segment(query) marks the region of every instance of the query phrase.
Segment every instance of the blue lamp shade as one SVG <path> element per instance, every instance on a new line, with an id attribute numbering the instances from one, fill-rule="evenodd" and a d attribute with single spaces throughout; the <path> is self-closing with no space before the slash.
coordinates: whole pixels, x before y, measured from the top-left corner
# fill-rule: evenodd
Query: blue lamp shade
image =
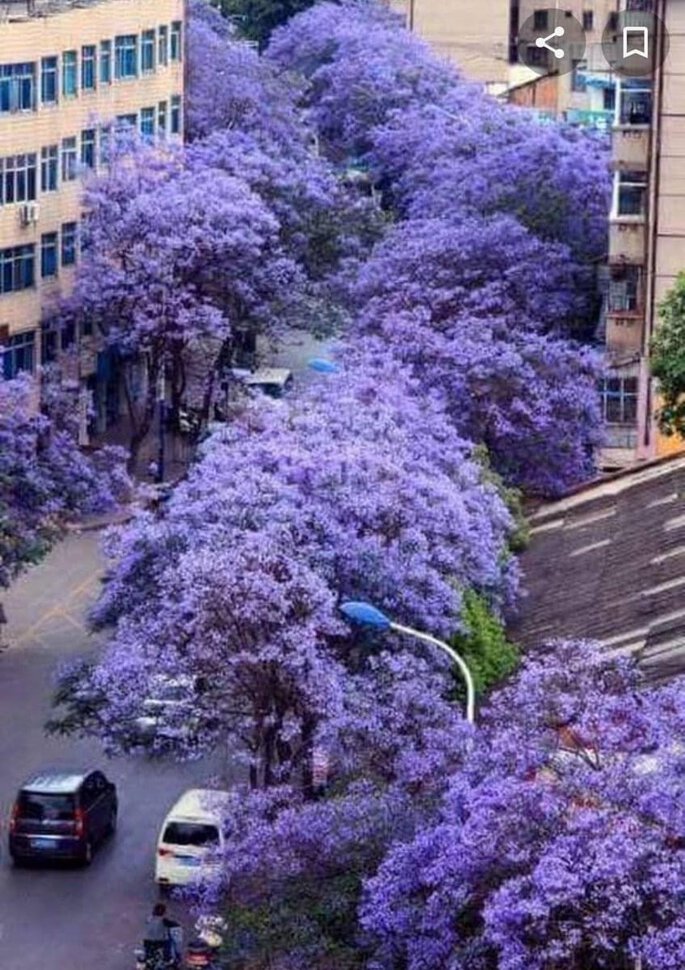
<path id="1" fill-rule="evenodd" d="M 335 374 L 340 373 L 341 369 L 339 365 L 332 361 L 321 358 L 315 358 L 308 361 L 309 368 L 319 373 L 326 374 Z"/>
<path id="2" fill-rule="evenodd" d="M 354 601 L 348 601 L 341 604 L 340 608 L 342 613 L 351 621 L 373 627 L 380 630 L 386 630 L 390 628 L 391 623 L 387 616 L 378 609 L 370 604 L 364 602 Z"/>

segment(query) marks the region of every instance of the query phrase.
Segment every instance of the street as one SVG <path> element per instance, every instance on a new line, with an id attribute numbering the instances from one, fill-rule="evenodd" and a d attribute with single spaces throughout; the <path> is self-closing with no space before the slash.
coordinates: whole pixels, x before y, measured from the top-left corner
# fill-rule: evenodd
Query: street
<path id="1" fill-rule="evenodd" d="M 53 673 L 61 661 L 97 648 L 97 641 L 86 633 L 83 613 L 97 595 L 102 564 L 98 533 L 70 534 L 41 565 L 26 573 L 3 598 L 8 618 L 9 649 L 0 654 L 0 813 L 2 842 L 0 852 L 0 966 L 5 970 L 84 970 L 95 965 L 101 970 L 128 970 L 133 964 L 132 952 L 141 937 L 144 921 L 157 895 L 152 879 L 155 839 L 166 811 L 182 791 L 208 779 L 212 771 L 208 762 L 183 765 L 157 763 L 139 759 L 105 760 L 96 742 L 45 737 L 42 727 L 49 713 Z M 7 853 L 7 820 L 18 787 L 29 773 L 42 766 L 79 768 L 98 764 L 118 786 L 120 804 L 119 827 L 114 839 L 102 846 L 89 869 L 73 868 L 13 869 Z M 179 905 L 171 902 L 173 913 L 180 915 Z"/>

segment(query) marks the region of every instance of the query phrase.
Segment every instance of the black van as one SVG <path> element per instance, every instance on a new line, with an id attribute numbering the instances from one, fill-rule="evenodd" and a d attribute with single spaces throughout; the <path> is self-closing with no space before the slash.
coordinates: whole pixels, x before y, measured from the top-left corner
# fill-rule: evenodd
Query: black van
<path id="1" fill-rule="evenodd" d="M 28 860 L 68 859 L 90 864 L 94 847 L 116 829 L 118 804 L 116 788 L 99 769 L 85 772 L 55 771 L 46 770 L 35 774 L 21 787 L 12 811 L 9 828 L 9 852 L 16 865 Z"/>

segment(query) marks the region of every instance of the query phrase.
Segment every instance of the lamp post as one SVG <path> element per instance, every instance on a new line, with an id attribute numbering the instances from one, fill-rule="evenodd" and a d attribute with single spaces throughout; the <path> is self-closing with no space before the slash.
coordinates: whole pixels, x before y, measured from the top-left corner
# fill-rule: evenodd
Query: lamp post
<path id="1" fill-rule="evenodd" d="M 449 645 L 423 632 L 393 622 L 381 611 L 372 605 L 364 602 L 356 601 L 346 601 L 341 604 L 340 608 L 342 613 L 349 619 L 360 624 L 384 631 L 390 630 L 413 637 L 439 649 L 446 653 L 458 667 L 465 681 L 467 693 L 466 718 L 469 723 L 475 723 L 475 689 L 472 675 L 468 667 L 460 655 Z"/>

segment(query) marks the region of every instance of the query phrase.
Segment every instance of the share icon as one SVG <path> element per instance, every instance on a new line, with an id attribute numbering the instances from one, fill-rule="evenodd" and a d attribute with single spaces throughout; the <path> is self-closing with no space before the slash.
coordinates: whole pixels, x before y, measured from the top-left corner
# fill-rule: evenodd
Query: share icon
<path id="1" fill-rule="evenodd" d="M 565 55 L 565 51 L 558 47 L 551 46 L 548 42 L 553 39 L 563 37 L 565 34 L 565 30 L 563 26 L 557 26 L 552 33 L 545 37 L 538 37 L 535 42 L 536 47 L 549 50 L 557 59 L 562 59 Z"/>

